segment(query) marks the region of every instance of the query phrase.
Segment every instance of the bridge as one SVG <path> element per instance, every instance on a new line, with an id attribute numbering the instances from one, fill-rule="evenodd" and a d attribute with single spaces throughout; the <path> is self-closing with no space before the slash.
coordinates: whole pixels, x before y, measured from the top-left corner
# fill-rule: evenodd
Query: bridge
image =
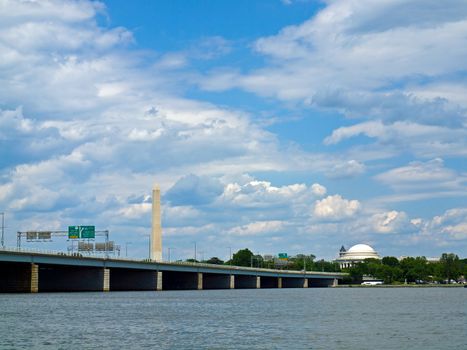
<path id="1" fill-rule="evenodd" d="M 162 262 L 117 258 L 103 258 L 56 252 L 42 252 L 22 249 L 0 248 L 0 292 L 21 292 L 26 293 L 49 292 L 102 291 L 147 291 L 180 290 L 231 289 L 262 288 L 296 288 L 329 287 L 334 286 L 347 274 L 339 273 L 304 271 L 291 271 L 196 263 Z"/>

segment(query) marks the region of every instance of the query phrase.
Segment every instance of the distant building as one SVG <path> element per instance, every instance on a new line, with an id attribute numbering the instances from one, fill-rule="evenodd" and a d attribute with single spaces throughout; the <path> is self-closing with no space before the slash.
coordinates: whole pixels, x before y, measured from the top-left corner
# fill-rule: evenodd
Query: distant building
<path id="1" fill-rule="evenodd" d="M 269 254 L 265 254 L 264 256 L 263 254 L 263 260 L 266 261 L 272 261 L 274 258 L 274 256 Z"/>
<path id="2" fill-rule="evenodd" d="M 436 263 L 440 261 L 440 258 L 434 257 L 427 257 L 425 258 L 428 263 Z M 405 259 L 411 257 L 409 256 L 402 256 L 397 259 L 400 261 L 401 261 Z"/>
<path id="3" fill-rule="evenodd" d="M 347 250 L 342 246 L 339 252 L 339 257 L 334 261 L 338 262 L 341 268 L 347 268 L 352 266 L 357 263 L 362 262 L 366 259 L 372 258 L 375 259 L 381 259 L 377 252 L 370 246 L 365 244 L 358 244 L 353 246 Z"/>

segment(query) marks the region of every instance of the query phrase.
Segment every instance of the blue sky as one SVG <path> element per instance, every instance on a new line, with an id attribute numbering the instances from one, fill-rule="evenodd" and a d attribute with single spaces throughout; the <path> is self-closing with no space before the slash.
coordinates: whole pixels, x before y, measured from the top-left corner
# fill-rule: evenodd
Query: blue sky
<path id="1" fill-rule="evenodd" d="M 14 246 L 16 230 L 59 230 L 71 225 L 95 225 L 99 229 L 109 229 L 113 239 L 135 257 L 146 257 L 150 225 L 150 196 L 153 183 L 162 186 L 164 245 L 172 248 L 171 258 L 191 258 L 195 241 L 202 256 L 227 258 L 230 251 L 247 247 L 260 254 L 311 253 L 321 258 L 334 259 L 341 245 L 368 243 L 383 255 L 415 255 L 438 256 L 445 251 L 467 256 L 467 84 L 467 5 L 462 1 L 386 1 L 354 0 L 304 1 L 102 1 L 7 1 L 0 3 L 0 211 L 6 212 L 6 244 Z M 46 249 L 66 249 L 66 240 L 26 245 Z"/>

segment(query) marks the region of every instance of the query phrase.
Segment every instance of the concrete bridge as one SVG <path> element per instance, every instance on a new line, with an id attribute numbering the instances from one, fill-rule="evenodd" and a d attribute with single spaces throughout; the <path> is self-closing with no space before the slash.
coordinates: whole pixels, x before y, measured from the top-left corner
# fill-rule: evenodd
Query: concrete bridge
<path id="1" fill-rule="evenodd" d="M 195 263 L 178 263 L 143 261 L 124 259 L 103 258 L 69 255 L 65 253 L 44 253 L 31 251 L 11 249 L 0 250 L 0 292 L 23 292 L 27 293 L 46 292 L 99 291 L 124 291 L 230 289 L 261 288 L 302 288 L 335 286 L 346 274 L 340 273 L 290 271 L 218 265 Z"/>

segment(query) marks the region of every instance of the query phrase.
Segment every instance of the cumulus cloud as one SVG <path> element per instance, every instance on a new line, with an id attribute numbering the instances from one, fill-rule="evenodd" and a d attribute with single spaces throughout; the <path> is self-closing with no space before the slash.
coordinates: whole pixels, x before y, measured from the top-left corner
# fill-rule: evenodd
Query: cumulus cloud
<path id="1" fill-rule="evenodd" d="M 324 141 L 324 145 L 333 145 L 358 136 L 365 136 L 378 142 L 372 147 L 378 149 L 386 148 L 391 145 L 405 151 L 409 150 L 415 155 L 424 157 L 443 156 L 465 156 L 467 144 L 467 132 L 465 128 L 452 129 L 445 126 L 441 126 L 425 125 L 411 122 L 403 121 L 392 123 L 385 123 L 378 120 L 365 122 L 335 129 L 330 136 L 326 137 Z"/>
<path id="2" fill-rule="evenodd" d="M 283 229 L 284 223 L 280 221 L 261 221 L 259 222 L 253 222 L 246 225 L 240 226 L 235 227 L 229 230 L 228 233 L 235 236 L 254 236 L 262 234 L 271 233 L 275 233 Z"/>
<path id="3" fill-rule="evenodd" d="M 253 180 L 242 185 L 237 183 L 231 183 L 226 185 L 222 196 L 223 200 L 229 203 L 246 207 L 262 207 L 281 206 L 286 201 L 295 201 L 307 193 L 307 186 L 304 184 L 296 184 L 279 187 L 272 186 L 270 182 Z"/>
<path id="4" fill-rule="evenodd" d="M 436 216 L 430 221 L 426 224 L 425 229 L 425 233 L 438 234 L 445 238 L 449 238 L 455 240 L 462 240 L 467 238 L 467 208 L 455 208 L 446 211 L 443 215 Z"/>
<path id="5" fill-rule="evenodd" d="M 241 72 L 234 68 L 218 69 L 198 83 L 205 89 L 222 91 L 231 88 L 240 88 L 264 96 L 271 96 L 288 103 L 294 102 L 306 108 L 333 110 L 353 119 L 364 119 L 362 123 L 338 128 L 323 141 L 327 145 L 333 145 L 350 138 L 357 143 L 355 136 L 364 135 L 377 141 L 372 149 L 358 148 L 352 154 L 360 156 L 355 161 L 362 162 L 363 157 L 381 159 L 390 158 L 408 151 L 417 156 L 428 157 L 465 156 L 467 112 L 465 102 L 464 79 L 456 73 L 467 68 L 464 58 L 467 54 L 465 40 L 467 29 L 467 8 L 464 2 L 453 0 L 448 4 L 415 0 L 378 2 L 337 0 L 325 2 L 325 7 L 313 17 L 303 23 L 286 27 L 275 35 L 258 39 L 254 46 L 255 52 L 266 57 L 266 62 L 262 67 L 245 72 Z"/>
<path id="6" fill-rule="evenodd" d="M 312 193 L 317 196 L 321 197 L 325 195 L 327 191 L 327 189 L 323 186 L 317 183 L 314 183 L 311 187 Z"/>
<path id="7" fill-rule="evenodd" d="M 374 179 L 404 194 L 434 186 L 453 192 L 465 193 L 465 175 L 445 165 L 441 157 L 466 155 L 464 81 L 452 82 L 453 70 L 465 69 L 466 6 L 454 1 L 439 12 L 440 3 L 411 1 L 404 3 L 331 0 L 317 16 L 299 25 L 287 27 L 275 36 L 258 39 L 251 47 L 265 58 L 265 66 L 249 71 L 226 67 L 216 68 L 208 78 L 192 72 L 188 77 L 176 72 L 190 68 L 190 60 L 213 60 L 234 50 L 232 43 L 220 37 L 202 38 L 196 45 L 181 52 L 157 54 L 137 51 L 132 33 L 125 28 L 100 26 L 100 16 L 106 16 L 105 7 L 101 2 L 46 0 L 42 1 L 4 1 L 0 3 L 0 93 L 2 97 L 0 115 L 0 207 L 11 215 L 10 227 L 62 229 L 67 224 L 92 220 L 99 227 L 112 229 L 113 235 L 127 239 L 128 231 L 140 242 L 148 234 L 151 184 L 159 182 L 164 193 L 163 214 L 165 236 L 176 245 L 186 244 L 186 236 L 216 247 L 246 242 L 274 250 L 273 242 L 305 239 L 316 248 L 336 243 L 323 240 L 323 231 L 332 233 L 338 247 L 349 234 L 355 240 L 371 232 L 401 234 L 404 224 L 450 239 L 462 239 L 465 221 L 459 208 L 432 219 L 410 219 L 399 209 L 387 208 L 366 213 L 364 200 L 349 200 L 338 194 L 327 196 L 325 186 L 281 179 L 280 186 L 257 174 L 299 172 L 325 175 L 332 180 L 365 175 L 374 160 L 408 151 L 425 159 L 384 171 Z M 255 121 L 259 117 L 243 111 L 183 97 L 186 84 L 201 76 L 199 84 L 208 90 L 223 90 L 235 87 L 313 109 L 331 109 L 360 121 L 336 128 L 323 142 L 331 152 L 316 155 L 296 148 L 285 149 L 277 137 Z M 346 141 L 357 142 L 361 135 L 376 142 L 369 148 L 332 153 Z"/>
<path id="8" fill-rule="evenodd" d="M 331 169 L 326 172 L 329 178 L 343 178 L 354 177 L 363 174 L 365 171 L 365 165 L 359 161 L 353 160 L 344 161 L 340 162 L 336 162 Z"/>
<path id="9" fill-rule="evenodd" d="M 390 233 L 395 234 L 399 234 L 407 231 L 411 227 L 410 222 L 406 213 L 393 210 L 388 212 L 380 213 L 373 215 L 371 219 L 373 222 L 373 227 L 376 233 L 388 234 Z"/>
<path id="10" fill-rule="evenodd" d="M 444 162 L 441 158 L 436 158 L 426 162 L 417 161 L 409 163 L 409 165 L 392 169 L 384 173 L 377 175 L 376 179 L 398 190 L 417 190 L 430 188 L 431 189 L 460 189 L 465 191 L 465 186 L 463 183 L 463 177 L 458 175 L 455 171 L 444 166 Z"/>
<path id="11" fill-rule="evenodd" d="M 172 205 L 198 205 L 207 204 L 211 202 L 223 192 L 223 187 L 219 180 L 211 177 L 204 176 L 200 177 L 192 174 L 180 178 L 169 191 L 168 190 L 165 197 L 170 201 Z"/>
<path id="12" fill-rule="evenodd" d="M 321 200 L 317 200 L 314 207 L 313 212 L 314 217 L 318 219 L 333 220 L 341 220 L 347 218 L 352 217 L 360 210 L 361 206 L 360 202 L 357 200 L 348 200 L 339 195 L 331 195 Z"/>
<path id="13" fill-rule="evenodd" d="M 181 97 L 168 77 L 175 68 L 184 66 L 187 55 L 158 57 L 150 53 L 137 51 L 131 47 L 132 33 L 124 28 L 100 27 L 98 15 L 105 14 L 105 6 L 99 2 L 47 0 L 39 2 L 2 1 L 0 5 L 0 66 L 2 106 L 0 112 L 0 207 L 10 214 L 10 226 L 57 225 L 92 219 L 96 225 L 106 228 L 112 227 L 115 235 L 129 231 L 142 235 L 147 234 L 149 202 L 140 195 L 150 195 L 151 185 L 156 181 L 165 189 L 173 188 L 167 194 L 167 212 L 163 213 L 166 223 L 180 228 L 175 218 L 180 218 L 188 226 L 207 226 L 205 217 L 189 205 L 206 205 L 223 193 L 224 187 L 206 176 L 254 170 L 260 171 L 280 169 L 285 158 L 274 135 L 254 123 L 250 115 L 242 111 Z M 205 38 L 202 48 L 209 48 L 210 58 L 197 55 L 196 59 L 208 59 L 229 52 L 229 43 L 221 38 Z"/>

